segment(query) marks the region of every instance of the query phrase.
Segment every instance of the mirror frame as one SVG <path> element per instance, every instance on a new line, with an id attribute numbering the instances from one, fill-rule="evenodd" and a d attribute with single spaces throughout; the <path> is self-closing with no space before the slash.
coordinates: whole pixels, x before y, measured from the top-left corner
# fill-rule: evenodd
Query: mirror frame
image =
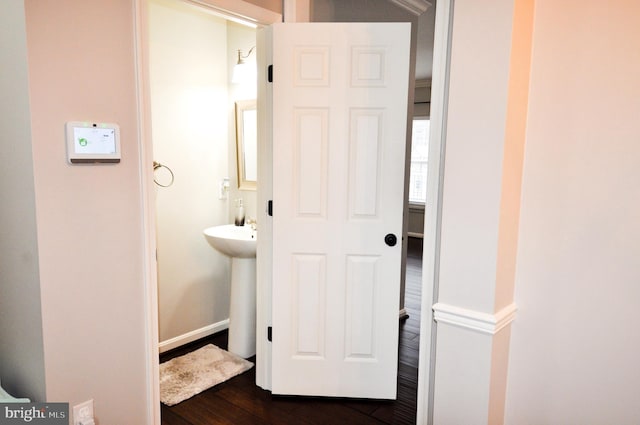
<path id="1" fill-rule="evenodd" d="M 257 103 L 255 99 L 249 100 L 240 100 L 235 102 L 236 128 L 236 149 L 237 167 L 238 189 L 241 190 L 256 190 L 257 186 L 257 180 L 248 180 L 246 176 L 245 151 L 246 153 L 245 144 L 246 143 L 245 136 L 246 132 L 244 114 L 247 111 L 257 110 Z M 255 153 L 257 159 L 257 124 L 256 122 L 256 128 L 252 129 L 255 135 Z M 255 174 L 257 177 L 257 168 Z M 256 158 L 256 168 L 257 166 L 257 160 Z"/>

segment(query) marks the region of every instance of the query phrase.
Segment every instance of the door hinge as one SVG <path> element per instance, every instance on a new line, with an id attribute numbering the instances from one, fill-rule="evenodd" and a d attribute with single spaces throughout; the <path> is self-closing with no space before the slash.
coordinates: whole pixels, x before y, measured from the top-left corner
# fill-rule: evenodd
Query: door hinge
<path id="1" fill-rule="evenodd" d="M 270 342 L 272 342 L 272 327 L 270 326 L 268 326 L 267 331 L 267 340 Z"/>
<path id="2" fill-rule="evenodd" d="M 267 204 L 267 213 L 269 216 L 273 216 L 273 201 L 271 200 L 269 200 Z"/>
<path id="3" fill-rule="evenodd" d="M 273 81 L 273 65 L 269 65 L 268 68 L 267 72 L 267 76 L 268 82 L 272 83 Z"/>

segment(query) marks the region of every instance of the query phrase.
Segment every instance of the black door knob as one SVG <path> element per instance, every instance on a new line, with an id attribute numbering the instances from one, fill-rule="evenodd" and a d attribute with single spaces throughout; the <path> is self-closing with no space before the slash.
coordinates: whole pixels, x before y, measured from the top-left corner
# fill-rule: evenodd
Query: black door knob
<path id="1" fill-rule="evenodd" d="M 384 239 L 386 244 L 389 246 L 395 246 L 397 242 L 397 237 L 393 234 L 389 233 L 391 234 L 387 234 Z"/>

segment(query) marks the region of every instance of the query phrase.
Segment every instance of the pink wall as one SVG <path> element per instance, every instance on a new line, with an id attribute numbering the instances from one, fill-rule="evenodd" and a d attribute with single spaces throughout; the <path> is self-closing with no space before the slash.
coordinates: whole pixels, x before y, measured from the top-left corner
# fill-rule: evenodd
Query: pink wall
<path id="1" fill-rule="evenodd" d="M 515 296 L 519 311 L 513 326 L 505 424 L 640 424 L 640 406 L 638 402 L 640 335 L 637 327 L 640 322 L 640 266 L 640 77 L 640 3 L 634 0 L 578 1 L 536 0 L 529 109 L 523 180 L 519 246 Z"/>
<path id="2" fill-rule="evenodd" d="M 94 398 L 96 417 L 103 424 L 145 424 L 149 402 L 146 395 L 145 332 L 142 220 L 136 77 L 134 49 L 134 0 L 27 0 L 25 4 L 30 88 L 36 206 L 40 268 L 47 400 L 75 403 Z M 122 163 L 115 165 L 68 165 L 65 155 L 64 124 L 71 119 L 118 123 L 121 129 Z"/>
<path id="3" fill-rule="evenodd" d="M 245 0 L 245 1 L 277 13 L 282 13 L 282 1 L 280 0 Z"/>

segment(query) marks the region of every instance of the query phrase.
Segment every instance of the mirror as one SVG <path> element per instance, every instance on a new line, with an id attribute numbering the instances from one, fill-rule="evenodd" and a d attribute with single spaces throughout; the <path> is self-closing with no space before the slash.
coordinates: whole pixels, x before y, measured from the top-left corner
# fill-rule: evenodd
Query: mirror
<path id="1" fill-rule="evenodd" d="M 237 156 L 238 182 L 238 188 L 241 190 L 256 190 L 257 180 L 257 117 L 256 100 L 242 100 L 235 103 L 236 109 L 236 134 Z"/>

